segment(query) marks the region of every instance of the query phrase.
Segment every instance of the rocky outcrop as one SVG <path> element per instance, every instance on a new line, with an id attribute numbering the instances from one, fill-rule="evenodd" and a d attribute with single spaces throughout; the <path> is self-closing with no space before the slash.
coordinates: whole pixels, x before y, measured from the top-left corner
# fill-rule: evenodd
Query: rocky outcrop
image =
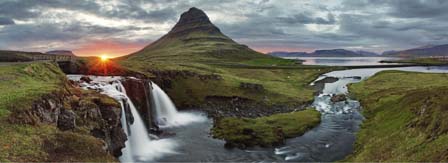
<path id="1" fill-rule="evenodd" d="M 177 37 L 181 37 L 190 33 L 200 31 L 205 32 L 212 35 L 222 35 L 221 31 L 214 25 L 211 22 L 206 14 L 201 10 L 194 7 L 188 10 L 188 11 L 183 13 L 177 23 L 168 34 L 163 37 L 172 38 Z M 226 39 L 227 42 L 230 39 Z"/>
<path id="2" fill-rule="evenodd" d="M 72 130 L 76 128 L 76 115 L 72 110 L 62 109 L 58 117 L 57 126 L 59 129 L 64 131 L 67 130 Z"/>
<path id="3" fill-rule="evenodd" d="M 50 94 L 44 95 L 39 99 L 35 100 L 31 107 L 22 109 L 14 109 L 14 110 L 9 117 L 9 122 L 15 124 L 26 124 L 35 126 L 44 125 L 53 125 L 62 131 L 71 131 L 76 132 L 79 130 L 88 130 L 92 136 L 102 139 L 104 143 L 104 149 L 112 155 L 116 157 L 121 156 L 121 149 L 125 147 L 126 136 L 121 126 L 121 109 L 119 104 L 104 95 L 91 91 L 82 91 L 76 88 L 69 86 L 67 90 L 54 92 Z"/>
<path id="4" fill-rule="evenodd" d="M 338 95 L 333 95 L 330 100 L 332 101 L 330 102 L 336 103 L 337 102 L 346 101 L 347 99 L 346 95 L 344 94 L 336 94 Z"/>
<path id="5" fill-rule="evenodd" d="M 264 89 L 263 85 L 259 84 L 251 83 L 247 83 L 244 82 L 240 83 L 240 88 L 244 89 L 251 90 L 259 92 L 264 91 Z"/>
<path id="6" fill-rule="evenodd" d="M 197 78 L 201 80 L 201 81 L 214 80 L 222 80 L 221 76 L 217 74 L 200 74 L 195 72 L 183 70 L 178 71 L 176 70 L 167 70 L 161 71 L 155 70 L 151 70 L 150 73 L 154 75 L 154 76 L 150 78 L 153 82 L 157 83 L 162 89 L 168 89 L 172 88 L 172 80 L 176 80 L 176 78 L 190 78 L 188 77 Z"/>
<path id="7" fill-rule="evenodd" d="M 144 79 L 130 78 L 126 78 L 122 83 L 126 90 L 126 93 L 142 116 L 143 119 L 146 126 L 149 130 L 149 131 L 156 132 L 158 131 L 158 127 L 155 120 L 155 113 L 153 108 L 154 104 L 153 103 L 151 91 L 150 80 Z"/>
<path id="8" fill-rule="evenodd" d="M 267 105 L 250 99 L 234 96 L 230 97 L 224 96 L 207 96 L 205 100 L 206 102 L 199 107 L 202 110 L 207 112 L 209 116 L 216 117 L 250 117 L 250 118 L 266 116 L 278 113 L 283 113 L 305 109 L 306 104 L 299 104 L 295 106 L 277 105 Z"/>

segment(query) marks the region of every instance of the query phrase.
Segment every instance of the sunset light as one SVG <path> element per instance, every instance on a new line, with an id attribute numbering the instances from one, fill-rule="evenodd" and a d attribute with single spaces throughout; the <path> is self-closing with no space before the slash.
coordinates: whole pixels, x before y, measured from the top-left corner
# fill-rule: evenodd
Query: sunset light
<path id="1" fill-rule="evenodd" d="M 101 61 L 103 61 L 104 62 L 109 60 L 109 57 L 106 55 L 101 55 L 100 57 Z"/>

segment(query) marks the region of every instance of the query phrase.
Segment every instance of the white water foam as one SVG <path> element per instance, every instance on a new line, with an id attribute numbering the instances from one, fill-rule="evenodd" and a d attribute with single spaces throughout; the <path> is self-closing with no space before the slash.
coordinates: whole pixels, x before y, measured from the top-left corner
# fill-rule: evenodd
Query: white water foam
<path id="1" fill-rule="evenodd" d="M 125 143 L 126 147 L 122 151 L 122 156 L 118 159 L 122 162 L 131 162 L 154 161 L 157 159 L 169 154 L 177 154 L 174 149 L 177 147 L 177 142 L 172 139 L 164 139 L 154 140 L 150 138 L 146 128 L 138 112 L 132 102 L 126 94 L 126 90 L 121 83 L 121 77 L 104 77 L 89 76 L 89 78 L 93 80 L 89 83 L 80 81 L 81 75 L 68 75 L 69 79 L 82 82 L 80 85 L 83 89 L 92 89 L 98 91 L 103 94 L 107 95 L 119 101 L 122 107 L 122 116 L 121 120 L 123 128 L 126 134 L 128 139 Z M 129 106 L 131 113 L 134 118 L 134 123 L 129 125 L 129 131 L 128 129 L 124 106 L 127 104 Z"/>
<path id="2" fill-rule="evenodd" d="M 156 115 L 159 126 L 159 127 L 163 128 L 170 127 L 175 127 L 187 125 L 191 123 L 199 122 L 203 122 L 207 120 L 207 118 L 203 115 L 185 112 L 178 112 L 175 106 L 169 97 L 159 86 L 152 82 L 151 86 L 153 87 L 152 92 L 153 98 L 155 105 Z"/>

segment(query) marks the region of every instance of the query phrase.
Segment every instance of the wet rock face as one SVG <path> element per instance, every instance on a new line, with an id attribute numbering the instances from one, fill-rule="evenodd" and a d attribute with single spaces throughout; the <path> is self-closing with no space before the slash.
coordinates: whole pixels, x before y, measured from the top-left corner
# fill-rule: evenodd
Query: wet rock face
<path id="1" fill-rule="evenodd" d="M 126 93 L 133 103 L 136 108 L 140 113 L 141 114 L 145 124 L 148 129 L 148 131 L 156 131 L 158 130 L 158 126 L 156 125 L 155 116 L 155 111 L 153 108 L 154 104 L 153 103 L 150 85 L 150 81 L 145 79 L 127 78 L 122 83 L 126 90 Z M 129 114 L 130 112 L 129 107 L 125 106 L 126 110 L 129 110 Z M 132 124 L 133 118 L 130 119 L 130 120 Z M 128 114 L 125 115 L 128 116 Z"/>
<path id="2" fill-rule="evenodd" d="M 339 94 L 337 95 L 333 95 L 330 100 L 334 103 L 337 102 L 346 101 L 347 99 L 346 95 L 344 94 Z"/>

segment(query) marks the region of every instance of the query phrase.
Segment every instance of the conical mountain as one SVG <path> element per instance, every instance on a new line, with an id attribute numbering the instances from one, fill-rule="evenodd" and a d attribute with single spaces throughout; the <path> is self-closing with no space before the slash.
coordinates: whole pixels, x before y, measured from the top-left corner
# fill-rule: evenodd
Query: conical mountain
<path id="1" fill-rule="evenodd" d="M 175 26 L 165 35 L 143 49 L 127 57 L 128 60 L 136 60 L 141 61 L 150 60 L 151 62 L 164 61 L 174 62 L 199 61 L 209 61 L 213 60 L 226 61 L 240 61 L 257 58 L 265 58 L 270 56 L 262 54 L 251 49 L 246 46 L 237 43 L 222 33 L 219 28 L 214 25 L 209 19 L 207 15 L 201 10 L 194 7 L 183 13 Z"/>

